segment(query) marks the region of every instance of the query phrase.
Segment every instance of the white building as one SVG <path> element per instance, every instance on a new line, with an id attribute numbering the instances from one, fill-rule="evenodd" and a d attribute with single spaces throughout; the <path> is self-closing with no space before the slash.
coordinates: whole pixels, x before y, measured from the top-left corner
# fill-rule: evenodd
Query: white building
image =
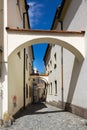
<path id="1" fill-rule="evenodd" d="M 28 12 L 28 8 L 26 0 L 0 0 L 0 49 L 0 71 L 1 69 L 0 74 L 0 120 L 2 117 L 4 112 L 8 112 L 8 113 L 13 115 L 14 114 L 23 107 L 25 108 L 26 105 L 32 102 L 32 97 L 30 93 L 31 93 L 32 81 L 28 80 L 30 79 L 30 75 L 32 72 L 32 61 L 34 57 L 33 56 L 33 51 L 32 46 L 22 49 L 20 48 L 12 53 L 8 57 L 8 38 L 6 30 L 6 27 L 10 26 L 8 27 L 18 28 L 16 29 L 21 28 L 29 29 L 29 23 Z M 17 40 L 14 38 L 15 39 L 10 39 L 13 45 L 11 46 L 14 46 L 13 41 Z M 21 35 L 20 38 L 21 40 Z"/>
<path id="2" fill-rule="evenodd" d="M 63 0 L 61 5 L 62 6 L 58 8 L 52 27 L 53 30 L 62 30 L 66 32 L 71 31 L 85 31 L 84 38 L 84 43 L 79 43 L 79 46 L 85 45 L 83 49 L 85 52 L 85 61 L 84 59 L 81 63 L 75 56 L 75 55 L 68 50 L 63 47 L 65 46 L 49 45 L 48 47 L 44 58 L 46 70 L 47 73 L 49 73 L 49 78 L 48 76 L 49 82 L 47 100 L 47 102 L 51 103 L 64 109 L 70 111 L 79 115 L 85 118 L 87 118 L 87 101 L 86 103 L 87 95 L 87 79 L 86 81 L 87 74 L 87 52 L 86 50 L 87 46 L 86 41 L 87 43 L 87 21 L 86 23 L 87 15 L 87 1 L 85 0 Z M 56 55 L 56 67 L 54 70 L 55 60 L 55 53 Z"/>
<path id="3" fill-rule="evenodd" d="M 58 98 L 60 91 L 58 86 L 61 86 L 61 68 L 58 67 L 61 67 L 61 60 L 59 60 L 61 56 L 60 51 L 61 53 L 61 47 L 60 47 L 57 45 L 55 45 L 49 44 L 46 51 L 45 58 L 44 56 L 45 68 L 46 74 L 48 74 L 48 85 L 49 83 L 47 90 L 48 90 L 47 97 L 47 102 L 53 103 L 53 101 L 56 101 L 57 103 L 58 99 Z"/>
<path id="4" fill-rule="evenodd" d="M 87 117 L 87 101 L 86 103 L 87 95 L 86 93 L 87 89 L 87 85 L 86 87 L 87 82 L 86 78 L 87 74 L 87 43 L 86 45 L 87 39 L 87 28 L 86 26 L 87 24 L 85 19 L 87 18 L 87 1 L 85 0 L 66 0 L 68 1 L 63 0 L 63 3 L 58 14 L 58 18 L 54 20 L 54 25 L 56 25 L 51 28 L 54 29 L 59 29 L 54 31 L 36 30 L 31 30 L 27 29 L 26 19 L 27 17 L 26 11 L 25 9 L 26 1 L 16 0 L 2 0 L 4 1 L 0 1 L 0 17 L 2 18 L 2 22 L 0 22 L 0 47 L 1 45 L 0 51 L 1 53 L 0 58 L 2 67 L 1 69 L 2 71 L 0 81 L 1 79 L 1 88 L 3 92 L 3 96 L 1 104 L 2 108 L 0 113 L 9 112 L 10 114 L 14 114 L 16 112 L 23 106 L 27 105 L 28 101 L 24 101 L 23 103 L 23 98 L 24 100 L 27 93 L 27 89 L 23 97 L 23 93 L 25 90 L 25 86 L 23 91 L 22 92 L 23 89 L 19 89 L 19 88 L 23 88 L 23 80 L 25 85 L 27 86 L 29 80 L 30 83 L 30 78 L 28 79 L 22 78 L 23 76 L 23 69 L 21 69 L 23 64 L 21 63 L 26 63 L 22 61 L 23 55 L 22 49 L 24 49 L 24 53 L 25 53 L 25 49 L 33 44 L 42 43 L 51 43 L 52 45 L 56 44 L 62 46 L 58 48 L 58 57 L 56 53 L 57 60 L 53 60 L 54 62 L 53 66 L 57 67 L 56 64 L 58 64 L 58 68 L 53 69 L 55 70 L 58 69 L 58 77 L 55 76 L 55 80 L 53 79 L 52 78 L 53 83 L 57 89 L 54 89 L 57 91 L 53 91 L 54 96 L 52 100 L 51 95 L 48 101 L 54 101 L 55 101 L 58 106 L 62 106 L 69 110 L 82 116 Z M 65 31 L 58 31 L 60 28 L 60 23 L 61 23 L 62 26 L 63 21 L 63 28 L 61 27 L 61 29 L 67 30 Z M 27 63 L 27 56 L 24 55 L 24 60 L 25 58 Z M 13 107 L 13 101 L 16 101 L 16 105 L 15 103 Z M 30 57 L 29 59 L 32 59 L 32 53 Z M 24 68 L 24 74 L 27 75 L 28 73 L 26 74 Z M 13 64 L 15 59 L 16 60 L 15 64 Z M 26 50 L 27 55 L 28 54 L 28 50 Z M 50 75 L 50 79 L 53 76 L 51 75 Z M 55 53 L 52 55 L 55 57 Z M 63 61 L 59 59 L 63 58 Z M 61 91 L 61 86 L 62 88 L 63 91 Z M 15 69 L 16 71 L 18 73 L 15 73 Z M 20 84 L 19 83 L 18 85 L 19 81 L 21 81 Z M 30 65 L 31 67 L 31 63 L 30 61 Z M 30 103 L 31 99 L 29 99 Z M 57 20 L 59 19 L 60 22 Z M 62 49 L 60 48 L 63 47 Z M 14 73 L 15 75 L 12 74 Z M 51 84 L 51 79 L 50 81 Z M 58 101 L 57 103 L 56 100 Z"/>

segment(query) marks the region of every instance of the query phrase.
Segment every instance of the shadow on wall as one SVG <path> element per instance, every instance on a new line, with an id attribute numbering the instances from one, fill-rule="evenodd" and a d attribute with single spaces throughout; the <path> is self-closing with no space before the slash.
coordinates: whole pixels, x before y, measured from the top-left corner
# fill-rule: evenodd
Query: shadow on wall
<path id="1" fill-rule="evenodd" d="M 1 82 L 3 83 L 5 81 L 5 77 L 7 74 L 6 63 L 2 63 L 1 68 Z"/>
<path id="2" fill-rule="evenodd" d="M 79 62 L 78 59 L 75 58 L 74 63 L 72 74 L 71 79 L 70 85 L 67 98 L 66 105 L 65 106 L 65 110 L 68 110 L 70 107 L 71 102 L 72 103 L 73 96 L 75 91 L 76 85 L 78 80 L 79 74 L 80 73 L 83 62 Z"/>
<path id="3" fill-rule="evenodd" d="M 72 15 L 69 17 L 68 17 L 66 25 L 66 27 L 67 29 L 70 24 L 76 13 L 78 9 L 81 4 L 82 0 L 72 0 L 71 4 L 73 2 L 72 6 L 73 5 L 74 5 L 74 9 L 70 12 L 68 12 Z M 71 9 L 73 8 L 71 7 L 70 5 Z M 71 16 L 72 16 L 72 17 L 71 18 Z"/>

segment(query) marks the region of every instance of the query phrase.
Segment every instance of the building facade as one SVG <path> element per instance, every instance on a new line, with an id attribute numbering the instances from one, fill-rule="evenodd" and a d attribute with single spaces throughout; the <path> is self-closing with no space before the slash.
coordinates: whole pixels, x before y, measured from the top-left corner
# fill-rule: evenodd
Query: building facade
<path id="1" fill-rule="evenodd" d="M 33 44 L 42 43 L 50 43 L 52 48 L 49 52 L 52 50 L 51 60 L 46 56 L 47 61 L 45 60 L 46 64 L 50 64 L 50 69 L 48 66 L 49 78 L 49 84 L 54 90 L 51 89 L 48 91 L 54 95 L 47 95 L 47 101 L 52 102 L 65 109 L 82 116 L 87 117 L 87 105 L 86 101 L 87 97 L 86 91 L 87 91 L 86 83 L 87 67 L 87 55 L 86 46 L 87 36 L 86 38 L 87 33 L 86 22 L 85 20 L 87 16 L 86 15 L 87 11 L 86 7 L 87 1 L 85 0 L 76 0 L 78 1 L 72 0 L 64 0 L 61 6 L 58 10 L 58 17 L 56 16 L 53 24 L 52 29 L 56 29 L 55 31 L 41 30 L 31 30 L 27 29 L 28 25 L 27 18 L 28 6 L 26 5 L 26 1 L 16 0 L 2 0 L 0 6 L 0 16 L 2 19 L 0 23 L 0 30 L 1 34 L 0 37 L 0 41 L 1 49 L 0 47 L 1 73 L 1 79 L 0 77 L 1 82 L 0 89 L 1 90 L 0 97 L 1 95 L 0 103 L 2 107 L 0 110 L 1 116 L 5 111 L 9 112 L 9 114 L 13 114 L 17 112 L 21 107 L 25 107 L 29 103 L 31 102 L 32 98 L 27 99 L 29 93 L 28 88 L 28 82 L 30 87 L 31 85 L 30 78 L 26 77 L 29 73 L 27 67 L 31 66 L 31 60 L 33 56 L 33 52 L 29 57 L 28 54 L 33 50 L 26 48 Z M 64 31 L 57 31 L 61 29 Z M 56 49 L 54 48 L 59 45 Z M 79 18 L 79 23 L 77 22 Z M 29 63 L 28 65 L 25 63 Z M 27 69 L 21 69 L 26 68 Z M 19 83 L 20 80 L 20 85 Z"/>
<path id="2" fill-rule="evenodd" d="M 32 62 L 34 57 L 33 52 L 32 46 L 28 46 L 27 48 L 21 49 L 21 48 L 16 51 L 14 51 L 9 57 L 8 54 L 8 38 L 6 30 L 6 27 L 21 28 L 29 29 L 30 28 L 28 14 L 28 6 L 26 0 L 0 0 L 0 20 L 1 18 L 0 27 L 0 54 L 1 52 L 0 59 L 0 81 L 0 118 L 1 120 L 4 113 L 4 112 L 8 112 L 8 113 L 13 115 L 19 110 L 22 108 L 25 108 L 25 106 L 32 102 L 31 89 L 32 85 L 32 81 L 28 80 L 30 79 L 30 75 L 32 72 Z M 15 39 L 11 39 L 13 45 L 13 41 L 15 41 Z"/>
<path id="3" fill-rule="evenodd" d="M 87 97 L 86 90 L 87 92 L 86 81 L 86 63 L 87 65 L 86 58 L 86 51 L 85 54 L 85 60 L 81 62 L 78 61 L 78 59 L 76 59 L 75 55 L 68 50 L 63 47 L 55 45 L 54 46 L 52 45 L 50 50 L 50 44 L 49 47 L 46 52 L 45 57 L 45 62 L 46 72 L 49 73 L 49 77 L 48 76 L 49 82 L 48 93 L 47 98 L 47 102 L 51 103 L 64 109 L 72 112 L 85 118 L 87 118 L 87 105 L 86 101 Z M 58 9 L 56 13 L 56 14 L 52 27 L 53 30 L 72 31 L 85 31 L 84 39 L 85 47 L 85 51 L 87 46 L 87 44 L 86 46 L 87 36 L 87 25 L 86 21 L 87 17 L 87 10 L 86 5 L 87 7 L 87 1 L 85 0 L 76 0 L 78 1 L 72 0 L 63 0 L 61 5 Z M 57 61 L 56 70 L 56 72 L 54 68 L 53 69 L 54 63 L 53 64 L 54 59 L 54 54 L 56 54 Z M 49 66 L 52 66 L 51 73 L 48 72 L 50 72 Z M 54 87 L 57 86 L 57 89 Z M 81 46 L 82 44 L 78 45 Z"/>
<path id="4" fill-rule="evenodd" d="M 59 60 L 61 56 L 61 47 L 60 47 L 57 45 L 55 45 L 49 44 L 47 48 L 46 53 L 44 58 L 45 64 L 45 71 L 47 75 L 48 73 L 48 84 L 49 84 L 47 88 L 48 91 L 47 96 L 47 102 L 51 102 L 50 103 L 54 101 L 56 101 L 57 103 L 58 99 L 58 98 L 60 91 L 58 86 L 61 86 L 61 67 L 60 69 L 61 65 L 61 60 Z"/>

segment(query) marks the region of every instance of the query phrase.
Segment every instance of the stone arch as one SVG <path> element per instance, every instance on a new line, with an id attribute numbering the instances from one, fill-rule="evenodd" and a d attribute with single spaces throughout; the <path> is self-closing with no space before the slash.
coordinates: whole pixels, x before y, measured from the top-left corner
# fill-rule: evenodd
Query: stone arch
<path id="1" fill-rule="evenodd" d="M 39 33 L 41 32 L 37 33 L 35 32 L 31 33 L 33 32 L 30 33 L 26 32 L 22 32 L 22 34 L 19 33 L 20 29 L 17 33 L 17 34 L 13 32 L 10 36 L 10 34 L 8 34 L 8 58 L 14 53 L 21 49 L 25 48 L 34 44 L 47 43 L 55 44 L 61 46 L 65 48 L 71 52 L 75 55 L 75 61 L 73 71 L 76 67 L 78 62 L 78 66 L 77 70 L 72 72 L 71 80 L 70 85 L 71 91 L 73 87 L 74 88 L 73 90 L 73 94 L 74 92 L 78 78 L 79 74 L 81 69 L 82 63 L 85 57 L 84 40 L 83 33 L 79 32 L 81 33 L 74 33 L 73 36 L 71 31 L 71 33 L 63 32 L 63 34 L 59 32 L 55 33 L 55 34 L 51 32 L 52 33 L 47 32 Z M 68 95 L 69 98 L 71 96 L 70 91 Z M 73 95 L 72 93 L 71 100 L 68 102 L 71 102 Z M 74 87 L 72 86 L 72 82 L 74 82 Z M 12 41 L 14 39 L 16 40 L 14 40 L 12 44 Z M 14 47 L 13 45 L 14 43 Z"/>
<path id="2" fill-rule="evenodd" d="M 39 76 L 35 76 L 37 77 L 33 77 L 30 79 L 37 79 L 38 78 L 42 80 L 43 82 L 44 80 L 44 84 L 45 82 L 47 86 L 48 84 L 48 80 L 46 78 Z"/>
<path id="3" fill-rule="evenodd" d="M 46 78 L 40 77 L 38 77 L 46 83 L 46 85 L 48 85 L 48 80 Z"/>
<path id="4" fill-rule="evenodd" d="M 41 43 L 49 43 L 59 45 L 65 48 L 74 54 L 76 58 L 80 61 L 82 61 L 83 60 L 85 56 L 84 41 L 84 32 L 75 32 L 59 31 L 48 31 L 31 30 L 11 29 L 7 29 L 8 33 L 8 56 L 17 49 L 26 48 L 28 46 L 38 43 L 38 44 Z"/>
<path id="5" fill-rule="evenodd" d="M 39 38 L 28 41 L 24 43 L 21 44 L 23 45 L 21 45 L 14 49 L 16 50 L 12 51 L 10 55 L 9 56 L 13 53 L 18 51 L 19 50 L 27 47 L 31 45 L 36 44 L 46 43 L 55 44 L 63 47 L 68 50 L 75 55 L 78 60 L 81 61 L 85 58 L 84 57 L 80 51 L 76 48 L 68 43 L 59 39 L 51 38 L 47 37 L 49 38 L 45 37 L 47 38 Z"/>

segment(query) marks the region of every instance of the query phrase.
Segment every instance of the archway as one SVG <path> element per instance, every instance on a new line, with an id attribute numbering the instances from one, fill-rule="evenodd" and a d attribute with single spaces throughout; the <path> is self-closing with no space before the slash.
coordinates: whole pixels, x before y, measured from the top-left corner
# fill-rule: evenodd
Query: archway
<path id="1" fill-rule="evenodd" d="M 63 31 L 51 31 L 53 30 L 49 31 L 35 30 L 18 29 L 13 29 L 7 28 L 8 46 L 8 56 L 15 50 L 18 48 L 25 48 L 30 45 L 38 43 L 38 44 L 41 43 L 47 43 L 56 44 L 61 46 L 65 48 L 74 54 L 77 58 L 77 59 L 82 61 L 83 60 L 85 56 L 84 41 L 84 32 L 79 32 Z"/>
<path id="2" fill-rule="evenodd" d="M 84 51 L 84 41 L 83 43 L 84 39 L 83 34 L 82 32 L 79 33 L 75 32 L 77 33 L 68 32 L 70 33 L 64 32 L 51 32 L 47 31 L 49 32 L 41 31 L 43 32 L 37 31 L 38 32 L 31 31 L 31 33 L 23 30 L 22 34 L 20 34 L 20 30 L 8 30 L 8 63 L 9 65 L 9 60 L 12 56 L 13 55 L 17 55 L 20 50 L 34 44 L 47 43 L 49 43 L 59 45 L 65 48 L 74 54 L 76 58 L 75 58 L 78 62 L 78 66 L 81 66 L 79 67 L 77 68 L 76 72 L 72 72 L 71 81 L 75 81 L 74 87 L 73 87 L 70 82 L 70 88 L 71 88 L 70 90 L 72 89 L 72 86 L 75 90 L 75 86 L 78 78 L 78 74 L 76 78 L 75 76 L 77 72 L 79 75 L 80 69 L 81 69 L 82 61 L 83 61 L 85 56 Z M 14 42 L 12 39 L 15 39 Z M 81 46 L 78 45 L 81 43 Z M 70 91 L 69 93 L 68 95 L 70 95 Z M 11 33 L 9 32 L 12 31 Z M 9 69 L 8 72 L 9 74 Z M 13 41 L 13 43 L 11 42 Z M 13 45 L 14 43 L 14 47 Z M 79 68 L 80 68 L 79 70 L 78 68 Z M 9 78 L 9 75 L 8 76 Z"/>

